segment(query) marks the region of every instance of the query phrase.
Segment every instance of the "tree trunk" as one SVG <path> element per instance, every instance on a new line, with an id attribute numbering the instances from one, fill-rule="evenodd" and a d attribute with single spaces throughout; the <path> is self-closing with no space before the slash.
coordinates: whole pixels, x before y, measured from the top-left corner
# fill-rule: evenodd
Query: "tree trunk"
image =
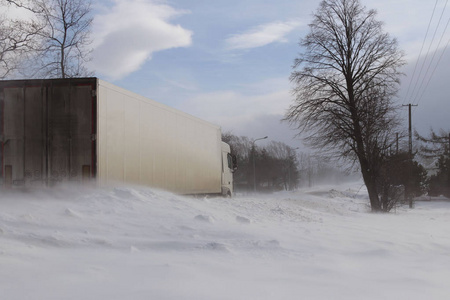
<path id="1" fill-rule="evenodd" d="M 350 105 L 350 111 L 352 119 L 353 125 L 354 140 L 356 143 L 356 154 L 359 160 L 364 182 L 367 188 L 369 196 L 372 211 L 381 211 L 381 204 L 380 202 L 376 184 L 376 175 L 374 171 L 375 170 L 371 170 L 367 154 L 363 140 L 363 136 L 360 121 L 360 119 L 355 99 L 353 82 L 352 73 L 352 69 L 349 64 L 347 71 L 346 79 L 347 83 L 348 98 Z"/>
<path id="2" fill-rule="evenodd" d="M 368 191 L 371 206 L 371 210 L 376 212 L 381 211 L 381 205 L 376 184 L 376 180 L 375 176 L 371 173 L 371 171 L 366 168 L 363 168 L 362 164 L 361 163 L 361 169 L 363 177 L 363 179 Z"/>

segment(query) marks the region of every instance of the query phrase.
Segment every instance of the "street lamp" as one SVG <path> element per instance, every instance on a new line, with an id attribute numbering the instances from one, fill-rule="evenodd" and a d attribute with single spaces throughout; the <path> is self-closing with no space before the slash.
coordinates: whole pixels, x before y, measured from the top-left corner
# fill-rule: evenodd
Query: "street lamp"
<path id="1" fill-rule="evenodd" d="M 254 174 L 253 181 L 254 193 L 256 193 L 256 179 L 255 162 L 255 142 L 259 140 L 267 139 L 269 137 L 267 136 L 264 137 L 255 139 L 252 142 L 253 161 L 253 176 Z"/>

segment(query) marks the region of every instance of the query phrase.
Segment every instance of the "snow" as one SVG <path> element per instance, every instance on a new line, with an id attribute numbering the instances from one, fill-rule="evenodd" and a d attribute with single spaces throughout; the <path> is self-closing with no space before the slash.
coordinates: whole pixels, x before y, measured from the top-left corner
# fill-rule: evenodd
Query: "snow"
<path id="1" fill-rule="evenodd" d="M 414 209 L 400 207 L 388 214 L 371 214 L 368 203 L 367 191 L 357 182 L 338 186 L 325 186 L 267 195 L 238 195 L 232 198 L 202 198 L 184 197 L 144 187 L 124 186 L 117 188 L 90 188 L 68 187 L 36 191 L 3 191 L 0 195 L 0 283 L 1 299 L 197 299 L 448 299 L 450 292 L 450 201 L 417 201 Z"/>

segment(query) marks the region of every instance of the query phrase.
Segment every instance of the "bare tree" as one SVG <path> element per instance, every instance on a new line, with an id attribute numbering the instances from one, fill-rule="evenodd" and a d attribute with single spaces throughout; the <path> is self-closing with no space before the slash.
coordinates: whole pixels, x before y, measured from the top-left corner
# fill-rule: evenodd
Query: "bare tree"
<path id="1" fill-rule="evenodd" d="M 296 86 L 294 90 L 295 100 L 285 118 L 302 133 L 306 134 L 306 142 L 311 146 L 322 150 L 330 155 L 346 158 L 358 163 L 368 191 L 372 210 L 377 211 L 383 209 L 377 188 L 383 158 L 387 149 L 394 143 L 393 130 L 398 124 L 395 114 L 395 109 L 392 98 L 397 92 L 400 74 L 399 69 L 404 63 L 402 52 L 398 50 L 397 41 L 383 32 L 382 23 L 376 20 L 376 11 L 365 9 L 358 0 L 323 0 L 320 5 L 310 25 L 310 32 L 299 44 L 306 50 L 295 60 L 294 69 L 291 75 L 291 80 Z"/>
<path id="2" fill-rule="evenodd" d="M 229 132 L 222 134 L 222 140 L 231 146 L 231 152 L 236 155 L 239 167 L 234 175 L 234 179 L 236 190 L 253 190 L 255 186 L 260 190 L 282 190 L 280 189 L 292 190 L 298 186 L 300 174 L 299 173 L 297 156 L 295 149 L 283 143 L 274 141 L 270 142 L 266 147 L 261 147 L 255 144 L 252 139 L 244 136 L 236 136 Z"/>
<path id="3" fill-rule="evenodd" d="M 443 155 L 450 156 L 450 131 L 446 131 L 442 129 L 440 129 L 439 133 L 436 133 L 434 129 L 430 128 L 429 138 L 421 135 L 417 132 L 415 132 L 415 136 L 418 141 L 421 142 L 420 153 L 419 153 L 422 157 L 427 158 L 437 158 Z"/>
<path id="4" fill-rule="evenodd" d="M 253 181 L 253 173 L 251 167 L 251 155 L 252 144 L 251 140 L 247 137 L 241 136 L 236 136 L 230 132 L 222 133 L 222 140 L 230 145 L 232 153 L 236 156 L 239 167 L 234 174 L 234 182 L 236 190 L 251 190 L 251 184 Z"/>
<path id="5" fill-rule="evenodd" d="M 9 75 L 20 67 L 21 63 L 27 55 L 34 51 L 37 47 L 37 35 L 43 29 L 37 23 L 29 20 L 22 19 L 13 19 L 0 15 L 0 78 L 2 79 L 8 77 Z"/>
<path id="6" fill-rule="evenodd" d="M 43 29 L 39 33 L 41 40 L 41 46 L 30 69 L 33 69 L 34 76 L 56 78 L 77 77 L 91 75 L 84 64 L 90 59 L 90 30 L 93 19 L 90 15 L 91 0 L 2 0 L 34 13 L 37 19 L 42 25 Z"/>
<path id="7" fill-rule="evenodd" d="M 450 198 L 450 132 L 442 129 L 438 133 L 432 129 L 430 129 L 429 137 L 421 136 L 416 131 L 416 138 L 421 142 L 421 146 L 419 150 L 419 155 L 423 158 L 433 160 L 435 174 L 431 175 L 429 179 L 429 183 L 428 194 L 431 196 L 436 196 L 443 195 Z"/>
<path id="8" fill-rule="evenodd" d="M 271 177 L 278 178 L 285 190 L 292 190 L 298 186 L 299 177 L 298 162 L 297 158 L 296 149 L 289 146 L 281 142 L 273 141 L 266 146 L 268 155 L 274 160 L 274 165 L 272 166 L 270 171 Z"/>

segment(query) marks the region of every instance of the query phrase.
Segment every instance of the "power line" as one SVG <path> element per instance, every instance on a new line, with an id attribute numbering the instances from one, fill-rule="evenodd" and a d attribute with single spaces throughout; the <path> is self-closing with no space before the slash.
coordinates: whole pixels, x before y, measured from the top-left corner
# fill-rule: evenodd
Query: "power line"
<path id="1" fill-rule="evenodd" d="M 434 68 L 431 75 L 430 76 L 422 93 L 418 99 L 417 104 L 422 99 L 424 94 L 427 89 L 432 77 L 433 77 L 436 70 L 439 65 L 440 62 L 443 56 L 446 51 L 447 48 L 450 43 L 450 39 L 449 39 L 440 56 L 437 63 Z M 449 20 L 450 22 L 450 19 Z"/>
<path id="2" fill-rule="evenodd" d="M 422 91 L 421 89 L 426 79 L 431 66 L 444 36 L 448 26 L 450 22 L 450 17 L 442 34 L 438 44 L 435 51 L 434 50 L 433 55 L 429 65 L 428 66 L 419 88 L 416 95 L 413 99 L 412 101 L 413 103 L 418 104 L 419 102 L 422 98 L 436 70 L 439 65 L 440 60 L 442 59 L 443 55 L 445 52 L 450 41 L 450 38 L 443 50 L 440 56 L 436 65 L 435 65 L 433 70 L 431 74 L 428 78 L 427 82 L 425 86 Z"/>
<path id="3" fill-rule="evenodd" d="M 416 69 L 424 47 L 431 23 L 434 16 L 435 11 L 438 1 L 439 0 L 436 0 L 431 17 L 430 18 L 426 33 L 424 37 L 419 55 L 414 68 L 412 76 L 409 83 L 405 97 L 405 99 L 408 99 L 409 90 L 413 80 L 415 76 Z"/>
<path id="4" fill-rule="evenodd" d="M 434 42 L 435 37 L 441 21 L 442 19 L 443 14 L 446 8 L 448 1 L 449 0 L 446 0 L 445 6 L 444 7 L 442 11 L 439 19 L 435 29 L 426 54 L 424 57 L 416 82 L 413 87 L 412 95 L 410 95 L 414 98 L 416 98 L 417 97 L 415 93 L 416 87 L 418 87 L 419 77 L 420 76 L 421 76 L 423 69 L 427 61 L 430 50 Z M 418 94 L 421 87 L 421 84 L 417 92 Z"/>

